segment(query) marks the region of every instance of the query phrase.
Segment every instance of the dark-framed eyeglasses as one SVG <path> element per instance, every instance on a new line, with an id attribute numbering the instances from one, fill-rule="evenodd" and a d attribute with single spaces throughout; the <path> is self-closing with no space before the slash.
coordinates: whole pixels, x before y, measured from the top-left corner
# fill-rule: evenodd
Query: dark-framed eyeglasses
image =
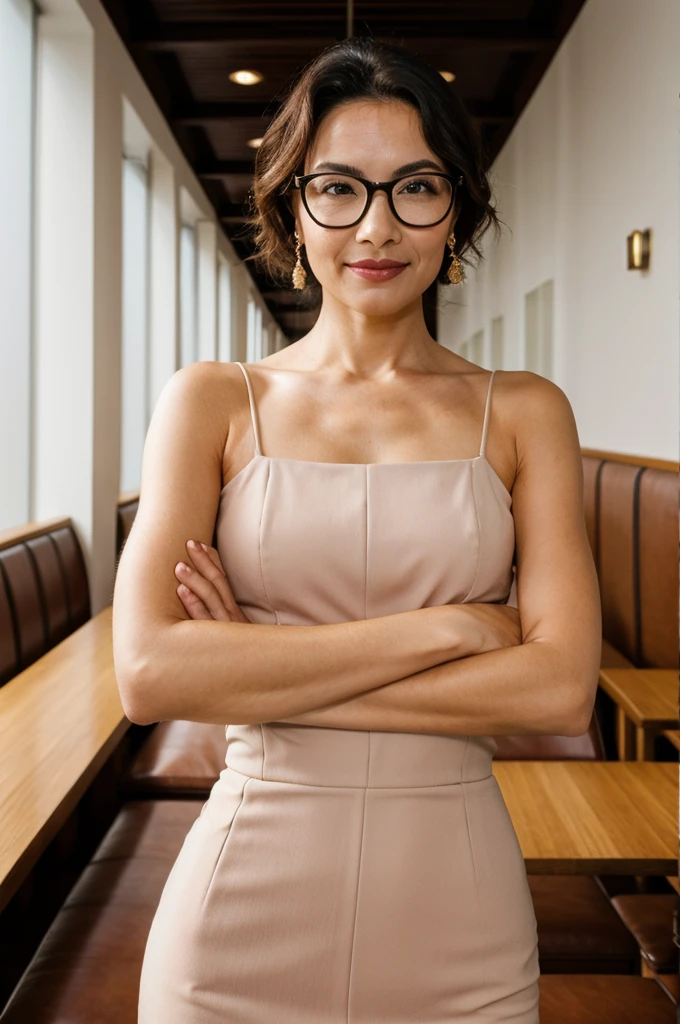
<path id="1" fill-rule="evenodd" d="M 318 172 L 294 177 L 290 187 L 300 189 L 303 203 L 310 217 L 320 226 L 328 228 L 346 228 L 358 224 L 365 215 L 376 192 L 381 190 L 386 193 L 391 211 L 399 222 L 410 227 L 431 227 L 443 221 L 452 209 L 458 186 L 463 182 L 463 175 L 452 175 L 442 172 L 426 171 L 407 175 L 386 182 L 372 182 L 366 179 L 343 173 L 331 172 Z"/>

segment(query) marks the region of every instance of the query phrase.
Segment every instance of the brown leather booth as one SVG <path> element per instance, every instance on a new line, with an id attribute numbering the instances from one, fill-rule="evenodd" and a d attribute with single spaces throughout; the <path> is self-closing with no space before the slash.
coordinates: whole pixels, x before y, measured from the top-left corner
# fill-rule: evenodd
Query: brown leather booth
<path id="1" fill-rule="evenodd" d="M 4 684 L 85 623 L 91 616 L 89 585 L 84 558 L 72 521 L 61 517 L 42 524 L 32 524 L 0 535 L 0 685 Z"/>
<path id="2" fill-rule="evenodd" d="M 186 836 L 201 808 L 197 801 L 147 801 L 125 805 L 54 920 L 29 967 L 0 1017 L 1 1024 L 136 1024 L 139 981 L 145 943 L 165 880 Z"/>

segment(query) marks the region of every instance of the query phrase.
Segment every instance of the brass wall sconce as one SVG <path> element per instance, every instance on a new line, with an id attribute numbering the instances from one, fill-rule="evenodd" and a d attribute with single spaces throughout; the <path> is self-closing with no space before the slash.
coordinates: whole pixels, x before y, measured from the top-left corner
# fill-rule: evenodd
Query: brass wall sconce
<path id="1" fill-rule="evenodd" d="M 650 263 L 651 237 L 651 229 L 647 229 L 643 231 L 636 230 L 627 236 L 627 270 L 648 270 Z"/>

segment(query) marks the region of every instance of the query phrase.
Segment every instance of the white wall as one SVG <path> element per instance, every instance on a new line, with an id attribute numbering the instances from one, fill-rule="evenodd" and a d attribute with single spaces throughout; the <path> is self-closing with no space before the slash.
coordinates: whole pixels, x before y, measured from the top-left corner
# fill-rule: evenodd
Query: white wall
<path id="1" fill-rule="evenodd" d="M 566 392 L 575 411 L 582 446 L 678 460 L 680 313 L 678 303 L 680 221 L 679 212 L 680 122 L 680 4 L 667 0 L 587 0 L 490 171 L 501 218 L 507 225 L 497 246 L 489 229 L 482 245 L 485 257 L 478 272 L 469 271 L 465 285 L 440 288 L 438 339 L 456 351 L 480 328 L 485 333 L 484 365 L 491 366 L 491 322 L 502 315 L 506 370 L 527 368 L 524 347 L 524 296 L 542 283 L 554 279 L 554 342 L 552 379 Z M 633 229 L 652 229 L 651 265 L 648 272 L 626 270 L 626 237 Z"/>
<path id="2" fill-rule="evenodd" d="M 33 11 L 29 0 L 14 0 L 11 4 L 0 2 L 0 121 L 6 145 L 11 148 L 11 158 L 0 159 L 0 195 L 2 199 L 2 236 L 0 242 L 0 309 L 3 313 L 0 328 L 0 516 L 0 530 L 29 519 L 30 497 L 31 341 L 31 285 L 33 192 L 31 171 L 33 159 L 32 123 L 34 98 L 32 68 L 33 34 Z"/>
<path id="3" fill-rule="evenodd" d="M 232 350 L 243 358 L 246 344 L 245 292 L 252 292 L 264 323 L 271 325 L 272 317 L 224 233 L 212 207 L 152 97 L 98 0 L 43 0 L 38 21 L 38 67 L 36 153 L 36 238 L 34 313 L 35 322 L 32 360 L 35 419 L 32 428 L 32 467 L 29 518 L 40 520 L 59 515 L 71 515 L 86 555 L 94 614 L 111 601 L 116 561 L 116 517 L 120 478 L 122 279 L 122 161 L 124 154 L 146 158 L 150 173 L 150 259 L 149 414 L 169 376 L 179 367 L 179 298 L 178 281 L 180 224 L 190 215 L 198 224 L 199 246 L 198 302 L 199 359 L 217 359 L 218 310 L 217 259 L 228 261 L 237 293 L 232 299 Z"/>

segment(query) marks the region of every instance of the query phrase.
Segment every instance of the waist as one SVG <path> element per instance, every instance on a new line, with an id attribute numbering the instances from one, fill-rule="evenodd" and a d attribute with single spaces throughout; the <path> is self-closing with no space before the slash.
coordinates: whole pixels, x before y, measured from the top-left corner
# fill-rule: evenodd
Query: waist
<path id="1" fill-rule="evenodd" d="M 497 746 L 493 737 L 444 735 L 331 729 L 283 723 L 228 725 L 226 732 L 227 742 L 226 766 L 241 774 L 264 781 L 323 786 L 374 788 L 410 788 L 447 785 L 478 781 L 492 775 L 492 762 Z"/>

